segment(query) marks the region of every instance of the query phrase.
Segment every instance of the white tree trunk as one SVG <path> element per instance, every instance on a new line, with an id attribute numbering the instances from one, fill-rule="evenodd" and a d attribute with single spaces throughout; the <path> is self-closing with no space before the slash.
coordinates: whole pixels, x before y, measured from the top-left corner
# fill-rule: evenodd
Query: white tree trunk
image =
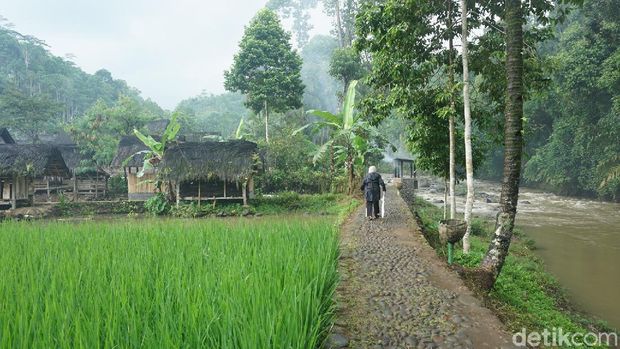
<path id="1" fill-rule="evenodd" d="M 269 131 L 268 122 L 269 116 L 267 104 L 267 101 L 264 102 L 265 129 L 265 133 L 266 143 L 269 143 Z"/>
<path id="2" fill-rule="evenodd" d="M 456 213 L 456 208 L 455 185 L 456 181 L 455 168 L 455 136 L 454 115 L 452 114 L 449 119 L 450 145 L 450 165 L 449 172 L 450 170 L 449 179 L 449 185 L 450 207 L 450 219 L 455 219 Z"/>
<path id="3" fill-rule="evenodd" d="M 469 239 L 471 230 L 471 226 L 470 222 L 472 214 L 474 199 L 473 166 L 473 160 L 471 138 L 471 116 L 469 90 L 468 51 L 467 5 L 465 0 L 461 0 L 462 43 L 463 82 L 464 118 L 464 136 L 466 172 L 467 195 L 466 200 L 464 217 L 467 224 L 467 230 L 463 240 L 463 247 L 464 253 L 469 253 L 470 247 L 470 243 Z"/>
<path id="4" fill-rule="evenodd" d="M 456 110 L 455 103 L 455 97 L 453 93 L 454 83 L 454 67 L 452 58 L 453 42 L 452 36 L 450 36 L 449 41 L 449 88 L 451 97 L 450 98 L 450 106 L 451 110 L 449 118 L 449 184 L 450 206 L 450 219 L 455 219 L 456 213 L 456 208 L 455 185 L 456 181 L 455 166 L 455 145 L 456 141 L 455 130 L 455 119 L 454 115 Z M 452 14 L 450 7 L 449 12 L 449 27 L 452 28 L 452 23 L 451 18 Z"/>
<path id="5" fill-rule="evenodd" d="M 448 196 L 448 180 L 444 178 L 444 196 L 443 215 L 443 219 L 447 219 L 447 214 Z"/>

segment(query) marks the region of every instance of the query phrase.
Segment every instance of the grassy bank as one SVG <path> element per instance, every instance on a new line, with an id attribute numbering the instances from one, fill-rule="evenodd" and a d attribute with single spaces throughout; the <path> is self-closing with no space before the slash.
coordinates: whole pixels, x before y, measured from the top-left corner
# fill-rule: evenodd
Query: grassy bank
<path id="1" fill-rule="evenodd" d="M 349 196 L 341 194 L 322 194 L 308 195 L 291 192 L 284 192 L 277 195 L 259 196 L 250 200 L 249 206 L 245 207 L 238 202 L 217 201 L 214 206 L 213 201 L 203 201 L 199 206 L 197 202 L 184 202 L 178 207 L 173 203 L 169 203 L 165 201 L 155 203 L 151 205 L 143 202 L 119 201 L 115 202 L 83 202 L 75 203 L 63 201 L 56 205 L 50 215 L 54 217 L 88 217 L 104 215 L 109 216 L 115 215 L 136 216 L 141 216 L 145 214 L 158 215 L 166 215 L 183 218 L 216 217 L 233 217 L 255 215 L 302 214 L 321 215 L 338 215 L 341 211 L 346 210 L 350 207 L 356 207 L 357 201 Z"/>
<path id="2" fill-rule="evenodd" d="M 567 298 L 566 293 L 552 276 L 544 270 L 543 262 L 534 253 L 535 243 L 516 231 L 510 249 L 510 253 L 494 288 L 486 299 L 486 303 L 514 333 L 524 329 L 541 332 L 545 329 L 561 328 L 566 332 L 580 333 L 595 332 L 611 332 L 610 328 L 600 321 L 593 320 L 575 309 Z M 478 266 L 487 249 L 493 229 L 492 223 L 476 218 L 472 223 L 471 252 L 467 255 L 463 254 L 460 244 L 456 249 L 455 264 L 472 268 Z M 440 246 L 438 234 L 438 223 L 443 217 L 443 210 L 418 197 L 413 207 L 421 220 L 426 238 L 440 255 L 446 255 L 445 247 Z"/>
<path id="3" fill-rule="evenodd" d="M 248 219 L 214 220 L 147 219 L 76 223 L 42 222 L 4 222 L 0 231 L 0 276 L 0 347 L 47 348 L 90 347 L 158 347 L 255 348 L 317 348 L 332 318 L 332 298 L 337 278 L 338 237 L 335 217 L 274 216 Z"/>

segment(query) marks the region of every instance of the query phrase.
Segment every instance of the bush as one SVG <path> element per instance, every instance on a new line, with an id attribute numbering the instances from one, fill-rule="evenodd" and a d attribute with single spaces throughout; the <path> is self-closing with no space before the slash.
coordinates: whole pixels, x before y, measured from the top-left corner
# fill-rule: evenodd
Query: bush
<path id="1" fill-rule="evenodd" d="M 220 217 L 235 216 L 246 216 L 255 214 L 256 210 L 252 207 L 244 207 L 240 204 L 236 203 L 231 203 L 219 204 L 215 206 L 209 203 L 204 203 L 200 205 L 193 201 L 192 203 L 179 205 L 178 207 L 175 206 L 170 209 L 170 214 L 176 217 L 185 218 L 195 218 L 215 215 Z"/>
<path id="2" fill-rule="evenodd" d="M 145 202 L 144 206 L 147 212 L 153 215 L 163 215 L 170 211 L 170 205 L 168 201 L 163 193 L 157 193 L 156 195 L 150 198 Z"/>
<path id="3" fill-rule="evenodd" d="M 332 184 L 335 178 L 331 176 L 327 173 L 306 168 L 298 171 L 289 171 L 286 169 L 273 169 L 262 174 L 256 177 L 256 186 L 259 192 L 263 194 L 272 193 L 276 193 L 286 191 L 293 191 L 299 193 L 308 194 L 321 193 L 333 191 Z"/>
<path id="4" fill-rule="evenodd" d="M 125 177 L 121 176 L 114 176 L 109 178 L 108 185 L 108 189 L 110 194 L 122 195 L 127 194 L 127 181 Z"/>

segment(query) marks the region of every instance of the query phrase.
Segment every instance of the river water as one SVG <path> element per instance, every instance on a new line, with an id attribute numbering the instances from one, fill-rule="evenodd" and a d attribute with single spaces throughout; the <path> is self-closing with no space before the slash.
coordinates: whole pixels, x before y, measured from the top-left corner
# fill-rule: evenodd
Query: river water
<path id="1" fill-rule="evenodd" d="M 606 321 L 613 327 L 620 329 L 620 204 L 564 197 L 528 188 L 520 188 L 520 194 L 516 226 L 536 242 L 536 253 L 544 260 L 547 270 L 553 274 L 567 290 L 571 299 L 582 309 Z M 499 198 L 500 184 L 484 181 L 475 181 L 476 198 L 473 215 L 494 218 L 499 206 L 497 203 L 486 203 L 485 197 L 490 196 L 490 201 L 494 202 Z M 419 195 L 439 206 L 443 205 L 438 201 L 443 199 L 443 186 L 439 181 L 424 176 L 420 181 Z M 464 183 L 457 186 L 457 207 L 461 212 L 464 207 L 466 189 Z"/>

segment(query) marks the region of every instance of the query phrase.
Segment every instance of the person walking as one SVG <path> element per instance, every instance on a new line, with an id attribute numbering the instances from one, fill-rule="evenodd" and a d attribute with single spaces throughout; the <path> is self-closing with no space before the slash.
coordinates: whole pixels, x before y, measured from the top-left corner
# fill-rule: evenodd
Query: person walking
<path id="1" fill-rule="evenodd" d="M 381 189 L 386 193 L 386 186 L 381 176 L 377 171 L 376 166 L 370 166 L 367 174 L 364 179 L 362 184 L 361 189 L 364 193 L 366 202 L 367 216 L 369 220 L 381 217 L 379 209 L 379 202 L 381 198 Z"/>

